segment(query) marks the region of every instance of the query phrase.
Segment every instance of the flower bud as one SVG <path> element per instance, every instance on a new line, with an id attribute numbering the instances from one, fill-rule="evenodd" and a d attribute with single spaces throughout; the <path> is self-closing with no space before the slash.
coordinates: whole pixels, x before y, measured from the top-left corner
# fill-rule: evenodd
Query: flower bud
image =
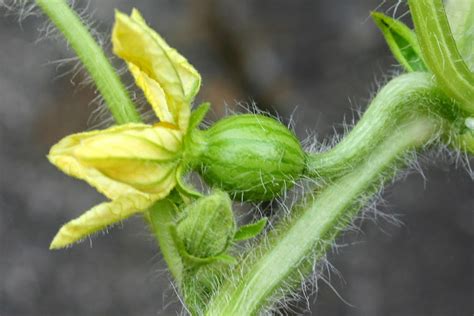
<path id="1" fill-rule="evenodd" d="M 116 126 L 107 129 L 70 135 L 66 137 L 51 148 L 48 158 L 55 165 L 63 171 L 68 174 L 88 182 L 112 200 L 124 195 L 137 192 L 159 196 L 168 194 L 175 184 L 175 175 L 182 149 L 182 133 L 178 130 L 168 127 L 164 124 L 157 124 L 153 126 L 132 123 Z"/>
<path id="2" fill-rule="evenodd" d="M 185 209 L 186 216 L 177 224 L 177 234 L 183 245 L 187 253 L 198 258 L 209 258 L 217 256 L 223 253 L 227 248 L 235 233 L 236 227 L 234 216 L 232 210 L 231 201 L 227 194 L 223 192 L 216 192 L 211 195 L 199 199 Z"/>
<path id="3" fill-rule="evenodd" d="M 273 198 L 289 187 L 302 175 L 305 165 L 305 154 L 297 138 L 288 128 L 275 119 L 261 115 L 249 114 L 230 116 L 220 121 L 204 132 L 205 146 L 200 158 L 201 163 L 199 172 L 209 184 L 215 185 L 232 194 L 238 199 L 253 200 L 268 200 Z"/>

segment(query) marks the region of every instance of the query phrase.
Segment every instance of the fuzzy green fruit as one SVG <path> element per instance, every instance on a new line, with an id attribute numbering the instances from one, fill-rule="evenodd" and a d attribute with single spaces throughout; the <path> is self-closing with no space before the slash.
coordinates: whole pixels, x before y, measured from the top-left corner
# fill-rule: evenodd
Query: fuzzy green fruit
<path id="1" fill-rule="evenodd" d="M 263 115 L 246 114 L 231 116 L 219 121 L 203 133 L 204 148 L 199 158 L 200 164 L 198 170 L 203 177 L 209 184 L 219 187 L 233 195 L 235 199 L 251 200 L 256 201 L 270 200 L 293 185 L 294 181 L 300 178 L 305 168 L 305 154 L 297 138 L 288 128 L 275 119 Z"/>

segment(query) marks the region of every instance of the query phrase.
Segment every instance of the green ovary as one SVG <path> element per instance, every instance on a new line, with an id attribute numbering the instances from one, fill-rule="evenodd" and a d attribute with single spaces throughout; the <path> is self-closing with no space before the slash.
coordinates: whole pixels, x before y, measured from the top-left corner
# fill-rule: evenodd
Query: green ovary
<path id="1" fill-rule="evenodd" d="M 297 138 L 288 128 L 275 119 L 261 115 L 249 114 L 229 116 L 220 121 L 204 132 L 205 149 L 199 158 L 200 162 L 197 169 L 207 182 L 211 185 L 217 186 L 232 194 L 235 199 L 252 200 L 269 200 L 277 196 L 283 191 L 291 187 L 295 180 L 299 179 L 303 173 L 305 166 L 305 154 Z"/>

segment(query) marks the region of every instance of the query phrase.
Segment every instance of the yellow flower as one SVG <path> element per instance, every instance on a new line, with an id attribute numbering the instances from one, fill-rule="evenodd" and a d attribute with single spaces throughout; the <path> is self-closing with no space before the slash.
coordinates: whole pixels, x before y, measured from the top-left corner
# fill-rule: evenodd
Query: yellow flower
<path id="1" fill-rule="evenodd" d="M 160 121 L 153 126 L 144 124 L 126 124 L 101 130 L 75 134 L 66 137 L 52 147 L 48 156 L 49 160 L 66 174 L 86 181 L 112 201 L 100 204 L 87 211 L 79 217 L 65 224 L 59 231 L 50 245 L 51 249 L 62 248 L 106 227 L 122 220 L 136 213 L 144 211 L 158 200 L 165 198 L 177 184 L 178 168 L 182 162 L 183 144 L 188 128 L 191 110 L 189 106 L 199 89 L 201 80 L 200 75 L 177 51 L 172 48 L 155 32 L 148 26 L 138 11 L 134 9 L 130 17 L 117 11 L 112 38 L 114 53 L 125 60 L 137 84 L 141 88 Z"/>

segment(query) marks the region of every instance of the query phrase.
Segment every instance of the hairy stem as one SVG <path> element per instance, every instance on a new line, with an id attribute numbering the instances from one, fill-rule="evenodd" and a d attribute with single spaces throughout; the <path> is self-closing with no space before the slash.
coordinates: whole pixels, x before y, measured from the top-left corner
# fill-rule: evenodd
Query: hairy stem
<path id="1" fill-rule="evenodd" d="M 350 164 L 350 171 L 319 191 L 316 198 L 310 198 L 287 221 L 283 221 L 272 236 L 262 241 L 259 246 L 251 250 L 241 264 L 222 286 L 208 306 L 207 315 L 254 315 L 287 286 L 295 286 L 304 279 L 312 261 L 324 255 L 327 248 L 361 208 L 366 200 L 386 181 L 392 178 L 405 153 L 425 144 L 435 137 L 440 128 L 440 119 L 425 112 L 417 105 L 445 101 L 440 99 L 429 75 L 414 73 L 402 76 L 390 82 L 380 93 L 367 112 L 370 119 L 362 120 L 347 137 L 357 142 L 364 158 Z M 384 122 L 386 129 L 371 128 L 370 123 L 377 125 L 376 117 L 385 117 L 382 113 L 374 114 L 373 106 L 378 111 L 389 111 L 394 122 Z M 335 149 L 343 157 L 358 150 L 349 143 Z M 398 111 L 391 107 L 395 104 L 402 109 Z M 343 169 L 332 163 L 338 172 Z M 376 137 L 370 133 L 383 133 Z M 343 160 L 346 169 L 348 161 Z M 336 154 L 332 159 L 339 160 Z M 350 146 L 346 151 L 343 146 Z M 312 165 L 318 166 L 317 160 Z"/>
<path id="2" fill-rule="evenodd" d="M 94 81 L 99 91 L 103 97 L 117 124 L 122 124 L 132 122 L 140 122 L 141 118 L 129 96 L 126 89 L 114 69 L 109 62 L 102 49 L 96 42 L 78 16 L 68 5 L 64 0 L 36 0 L 37 4 L 62 33 L 76 53 Z"/>
<path id="3" fill-rule="evenodd" d="M 381 142 L 406 119 L 418 115 L 422 112 L 429 113 L 439 112 L 450 121 L 456 120 L 456 105 L 445 98 L 441 89 L 434 85 L 430 75 L 426 73 L 409 73 L 392 80 L 387 86 L 383 88 L 373 100 L 361 119 L 348 135 L 332 149 L 326 152 L 309 155 L 308 159 L 307 174 L 312 177 L 321 177 L 329 179 L 334 179 L 346 173 L 354 168 L 372 152 L 375 146 Z"/>

